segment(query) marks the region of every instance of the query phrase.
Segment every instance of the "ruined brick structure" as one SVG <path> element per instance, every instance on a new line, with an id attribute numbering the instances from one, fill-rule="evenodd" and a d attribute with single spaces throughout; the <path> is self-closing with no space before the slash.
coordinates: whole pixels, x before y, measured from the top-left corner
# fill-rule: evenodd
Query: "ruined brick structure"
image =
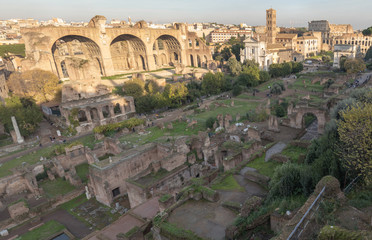
<path id="1" fill-rule="evenodd" d="M 98 201 L 109 206 L 112 203 L 113 199 L 128 192 L 132 207 L 138 204 L 141 200 L 136 197 L 136 192 L 132 195 L 128 190 L 126 183 L 126 181 L 130 178 L 138 179 L 151 173 L 155 173 L 161 170 L 170 172 L 184 164 L 188 160 L 186 155 L 189 151 L 189 147 L 185 144 L 185 139 L 176 141 L 174 145 L 169 144 L 169 145 L 150 143 L 139 147 L 124 151 L 117 155 L 102 161 L 98 161 L 98 159 L 90 158 L 95 162 L 90 162 L 89 187 Z M 136 190 L 132 188 L 134 192 Z"/>
<path id="2" fill-rule="evenodd" d="M 140 21 L 133 27 L 125 25 L 117 28 L 106 28 L 106 18 L 102 16 L 94 16 L 86 27 L 56 27 L 52 26 L 22 29 L 22 35 L 25 42 L 26 52 L 26 58 L 22 63 L 23 70 L 39 68 L 53 72 L 61 79 L 79 80 L 86 79 L 93 79 L 100 75 L 107 76 L 128 71 L 139 70 L 155 70 L 167 66 L 173 66 L 178 63 L 194 66 L 208 66 L 212 61 L 211 53 L 205 43 L 199 39 L 195 33 L 188 32 L 185 24 L 175 24 L 172 29 L 153 29 L 148 27 L 146 22 Z"/>

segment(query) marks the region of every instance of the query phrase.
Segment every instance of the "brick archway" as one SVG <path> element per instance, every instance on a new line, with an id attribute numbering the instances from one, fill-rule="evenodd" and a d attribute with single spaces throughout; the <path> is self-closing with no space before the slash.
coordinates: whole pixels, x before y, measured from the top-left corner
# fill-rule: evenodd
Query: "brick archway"
<path id="1" fill-rule="evenodd" d="M 312 114 L 317 118 L 318 122 L 318 133 L 321 134 L 324 132 L 324 129 L 326 121 L 326 112 L 325 110 L 307 107 L 298 107 L 300 108 L 295 108 L 291 111 L 289 109 L 288 113 L 290 120 L 290 126 L 294 128 L 300 129 L 304 127 L 303 122 L 303 117 L 307 114 Z"/>

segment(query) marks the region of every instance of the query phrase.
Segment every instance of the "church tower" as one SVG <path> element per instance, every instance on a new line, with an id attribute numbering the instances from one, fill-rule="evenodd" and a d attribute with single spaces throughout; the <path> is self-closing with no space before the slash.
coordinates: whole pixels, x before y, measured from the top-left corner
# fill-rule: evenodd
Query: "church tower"
<path id="1" fill-rule="evenodd" d="M 266 10 L 266 30 L 267 42 L 270 43 L 275 43 L 276 33 L 277 35 L 276 28 L 276 10 L 275 10 L 271 8 L 271 9 Z"/>

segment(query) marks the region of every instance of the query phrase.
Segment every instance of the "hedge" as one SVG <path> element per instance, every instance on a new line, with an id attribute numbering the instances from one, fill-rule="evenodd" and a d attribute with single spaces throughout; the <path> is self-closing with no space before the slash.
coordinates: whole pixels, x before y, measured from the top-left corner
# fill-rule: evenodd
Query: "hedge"
<path id="1" fill-rule="evenodd" d="M 125 128 L 131 129 L 135 127 L 145 123 L 145 121 L 144 119 L 132 118 L 121 122 L 109 124 L 104 125 L 100 126 L 94 128 L 94 133 L 102 134 L 106 134 L 110 132 L 117 131 L 118 131 Z"/>

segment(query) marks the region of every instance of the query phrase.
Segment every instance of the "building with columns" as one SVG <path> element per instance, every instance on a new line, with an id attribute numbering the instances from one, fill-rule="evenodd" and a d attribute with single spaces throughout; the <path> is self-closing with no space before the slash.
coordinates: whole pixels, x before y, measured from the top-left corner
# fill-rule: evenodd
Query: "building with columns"
<path id="1" fill-rule="evenodd" d="M 83 82 L 77 82 L 70 84 L 64 84 L 62 91 L 62 102 L 59 106 L 60 111 L 68 126 L 72 126 L 79 132 L 86 132 L 92 130 L 94 127 L 111 123 L 119 122 L 127 119 L 135 113 L 134 98 L 129 96 L 124 97 L 113 95 L 108 87 L 95 82 L 85 81 Z"/>
<path id="2" fill-rule="evenodd" d="M 257 63 L 259 64 L 259 68 L 264 70 L 268 70 L 268 68 L 273 62 L 272 63 L 273 59 L 272 53 L 269 53 L 267 49 L 267 43 L 264 41 L 258 39 L 260 38 L 248 37 L 244 42 L 244 49 L 241 49 L 240 55 L 241 57 L 241 61 L 243 64 L 245 60 L 253 60 Z"/>

